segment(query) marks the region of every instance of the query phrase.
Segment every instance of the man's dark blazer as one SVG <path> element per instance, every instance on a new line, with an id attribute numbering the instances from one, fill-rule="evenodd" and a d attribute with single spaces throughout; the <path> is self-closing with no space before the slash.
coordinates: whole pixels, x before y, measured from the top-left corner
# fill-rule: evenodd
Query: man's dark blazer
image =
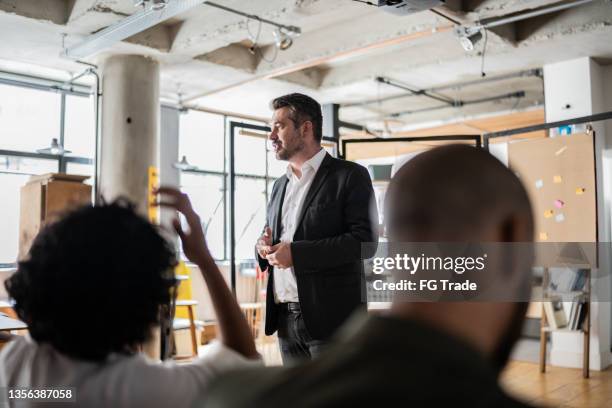
<path id="1" fill-rule="evenodd" d="M 305 197 L 298 218 L 291 248 L 294 269 L 302 314 L 306 328 L 313 339 L 326 340 L 356 308 L 365 307 L 365 288 L 362 259 L 374 256 L 375 244 L 362 256 L 362 242 L 378 242 L 377 218 L 372 185 L 368 172 L 364 167 L 355 163 L 334 158 L 326 154 Z M 267 211 L 267 224 L 272 230 L 273 245 L 280 241 L 282 208 L 288 177 L 284 175 L 274 183 Z M 273 269 L 266 260 L 256 255 L 262 271 L 268 268 L 269 276 L 267 289 L 265 333 L 272 335 L 278 328 L 279 305 L 275 304 L 274 294 Z"/>

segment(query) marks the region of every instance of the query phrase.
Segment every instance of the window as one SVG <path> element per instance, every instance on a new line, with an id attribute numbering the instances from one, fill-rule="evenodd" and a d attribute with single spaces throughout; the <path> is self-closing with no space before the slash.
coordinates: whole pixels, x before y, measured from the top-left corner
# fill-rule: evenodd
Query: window
<path id="1" fill-rule="evenodd" d="M 266 184 L 264 179 L 249 178 L 243 177 L 236 177 L 236 196 L 237 209 L 235 212 L 235 234 L 236 256 L 236 260 L 245 260 L 254 258 L 254 246 L 261 233 L 266 221 L 266 201 L 265 192 Z"/>
<path id="2" fill-rule="evenodd" d="M 190 164 L 196 166 L 201 170 L 207 170 L 220 172 L 224 172 L 224 116 L 212 114 L 193 110 L 189 110 L 188 112 L 181 114 L 179 125 L 179 157 L 186 156 Z"/>
<path id="3" fill-rule="evenodd" d="M 236 133 L 234 147 L 235 145 L 235 172 L 238 174 L 245 174 L 262 176 L 266 176 L 266 139 L 263 135 L 258 137 L 256 132 L 243 131 L 240 128 Z"/>
<path id="4" fill-rule="evenodd" d="M 58 93 L 41 91 L 20 87 L 0 84 L 0 149 L 34 152 L 38 149 L 48 147 L 51 143 L 52 138 L 60 138 L 61 95 Z"/>
<path id="5" fill-rule="evenodd" d="M 19 234 L 20 200 L 20 191 L 22 186 L 34 175 L 57 172 L 58 168 L 58 163 L 54 160 L 46 160 L 9 156 L 0 156 L 0 188 L 2 192 L 2 200 L 0 200 L 0 230 L 2 233 L 0 236 L 0 264 L 11 264 L 16 262 L 18 252 Z"/>
<path id="6" fill-rule="evenodd" d="M 67 93 L 62 98 L 62 93 L 55 90 L 48 91 L 30 88 L 30 84 L 23 82 L 23 86 L 0 84 L 0 190 L 3 198 L 0 202 L 0 229 L 3 233 L 0 239 L 0 264 L 15 264 L 18 252 L 20 209 L 20 192 L 31 176 L 64 171 L 75 174 L 80 174 L 93 176 L 95 149 L 95 117 L 94 102 L 92 98 L 77 96 Z M 37 153 L 38 149 L 49 147 L 53 138 L 64 141 L 65 147 L 73 153 L 63 157 L 48 158 Z M 62 109 L 62 100 L 65 100 L 65 109 Z M 63 134 L 61 124 L 63 120 L 64 125 Z M 93 178 L 87 181 L 93 185 Z M 62 110 L 66 115 L 62 119 Z M 92 164 L 82 164 L 88 161 Z"/>
<path id="7" fill-rule="evenodd" d="M 94 164 L 85 164 L 68 162 L 66 168 L 66 173 L 69 174 L 84 176 L 88 176 L 90 177 L 83 182 L 85 183 L 93 186 L 94 182 L 95 172 L 95 168 Z"/>
<path id="8" fill-rule="evenodd" d="M 95 117 L 94 100 L 93 96 L 88 98 L 79 96 L 67 95 L 66 99 L 64 141 L 64 146 L 67 150 L 72 151 L 70 155 L 91 158 L 95 157 Z"/>
<path id="9" fill-rule="evenodd" d="M 202 174 L 186 172 L 182 172 L 181 177 L 181 188 L 184 193 L 188 194 L 195 210 L 200 215 L 208 246 L 212 254 L 215 259 L 225 259 L 224 249 L 225 231 L 224 233 L 225 219 L 225 196 L 223 186 L 223 176 Z"/>

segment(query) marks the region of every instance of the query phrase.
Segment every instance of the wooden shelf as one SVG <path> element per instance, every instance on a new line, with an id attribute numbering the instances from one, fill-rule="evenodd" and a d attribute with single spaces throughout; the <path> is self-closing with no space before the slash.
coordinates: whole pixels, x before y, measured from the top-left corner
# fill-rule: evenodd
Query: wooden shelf
<path id="1" fill-rule="evenodd" d="M 583 329 L 576 329 L 560 328 L 554 329 L 556 328 L 546 327 L 542 327 L 541 330 L 543 332 L 563 332 L 582 333 L 586 331 Z"/>
<path id="2" fill-rule="evenodd" d="M 590 306 L 591 272 L 589 268 L 583 290 L 579 291 L 562 292 L 552 291 L 544 291 L 548 295 L 553 295 L 553 297 L 549 296 L 545 296 L 542 303 L 540 338 L 540 373 L 546 372 L 546 352 L 548 337 L 550 333 L 581 333 L 583 337 L 583 378 L 589 378 L 590 350 Z M 575 295 L 572 301 L 583 303 L 585 310 L 585 316 L 580 328 L 574 329 L 570 329 L 566 327 L 558 328 L 552 328 L 548 325 L 546 313 L 544 309 L 544 304 L 548 301 L 559 300 L 563 301 L 564 297 L 554 296 L 556 294 L 561 294 L 567 296 Z M 548 268 L 545 267 L 542 287 L 544 288 L 548 286 L 550 278 Z"/>

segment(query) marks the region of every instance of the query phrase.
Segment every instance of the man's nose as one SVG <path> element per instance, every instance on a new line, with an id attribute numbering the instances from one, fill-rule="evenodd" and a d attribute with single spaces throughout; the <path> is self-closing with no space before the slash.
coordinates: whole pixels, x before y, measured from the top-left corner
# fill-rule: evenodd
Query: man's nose
<path id="1" fill-rule="evenodd" d="M 268 138 L 269 140 L 274 141 L 278 139 L 277 129 L 271 129 L 273 130 L 269 133 Z"/>

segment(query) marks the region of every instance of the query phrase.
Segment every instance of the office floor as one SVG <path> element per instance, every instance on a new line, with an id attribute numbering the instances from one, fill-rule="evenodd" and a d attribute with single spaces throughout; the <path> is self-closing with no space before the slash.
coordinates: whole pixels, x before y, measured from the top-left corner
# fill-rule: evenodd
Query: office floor
<path id="1" fill-rule="evenodd" d="M 540 373 L 538 363 L 511 361 L 502 376 L 502 382 L 509 393 L 535 406 L 590 408 L 612 407 L 612 366 L 603 372 L 597 371 L 591 371 L 591 377 L 587 379 L 582 378 L 582 370 L 547 366 L 547 373 Z"/>

